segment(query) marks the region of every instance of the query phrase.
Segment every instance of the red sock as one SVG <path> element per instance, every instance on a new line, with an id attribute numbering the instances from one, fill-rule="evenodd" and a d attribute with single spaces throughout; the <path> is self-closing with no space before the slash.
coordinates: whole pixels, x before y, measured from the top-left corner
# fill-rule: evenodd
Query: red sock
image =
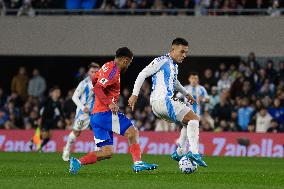
<path id="1" fill-rule="evenodd" d="M 132 144 L 131 146 L 130 144 L 129 150 L 132 155 L 133 162 L 141 161 L 141 152 L 140 145 L 138 144 Z"/>
<path id="2" fill-rule="evenodd" d="M 79 159 L 82 165 L 91 164 L 96 163 L 97 159 L 97 157 L 94 152 L 91 152 L 81 158 Z"/>

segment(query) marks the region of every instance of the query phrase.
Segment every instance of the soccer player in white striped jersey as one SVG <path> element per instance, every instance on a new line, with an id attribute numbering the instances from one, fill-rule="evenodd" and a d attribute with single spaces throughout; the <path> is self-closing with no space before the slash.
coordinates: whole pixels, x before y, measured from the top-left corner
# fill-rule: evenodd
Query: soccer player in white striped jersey
<path id="1" fill-rule="evenodd" d="M 184 101 L 188 107 L 189 106 L 198 116 L 202 116 L 202 105 L 203 103 L 207 103 L 209 102 L 209 98 L 208 94 L 206 90 L 203 86 L 199 85 L 199 78 L 197 72 L 193 72 L 189 74 L 188 80 L 190 84 L 185 86 L 185 89 L 192 95 L 195 100 L 194 104 L 187 103 L 187 99 L 185 98 L 184 97 Z M 177 154 L 181 154 L 187 150 L 184 149 L 186 143 L 188 139 L 187 130 L 191 128 L 187 128 L 187 126 L 183 126 L 181 130 L 180 136 L 177 141 L 177 150 L 171 155 L 174 160 L 177 156 Z M 179 98 L 183 97 L 181 93 L 178 93 L 177 96 Z"/>
<path id="2" fill-rule="evenodd" d="M 82 131 L 87 129 L 90 123 L 90 116 L 89 116 L 92 111 L 94 104 L 95 97 L 93 91 L 93 87 L 91 78 L 92 78 L 99 69 L 99 65 L 95 63 L 91 63 L 89 66 L 88 75 L 84 80 L 80 82 L 75 91 L 72 97 L 72 99 L 76 105 L 77 106 L 75 119 L 73 124 L 73 128 L 69 135 L 68 136 L 67 142 L 63 150 L 62 158 L 64 161 L 68 161 L 69 159 L 70 154 L 71 146 L 76 140 L 80 135 Z"/>
<path id="3" fill-rule="evenodd" d="M 131 96 L 129 99 L 129 106 L 134 110 L 142 84 L 147 77 L 152 76 L 152 92 L 150 98 L 150 103 L 152 107 L 153 113 L 158 117 L 166 120 L 172 122 L 185 124 L 189 128 L 188 132 L 188 136 L 190 145 L 190 150 L 185 156 L 196 162 L 198 165 L 202 166 L 207 167 L 206 163 L 202 158 L 198 151 L 199 135 L 199 116 L 185 104 L 176 99 L 172 99 L 175 91 L 182 93 L 192 105 L 195 103 L 193 96 L 181 85 L 177 78 L 178 70 L 178 64 L 182 63 L 186 57 L 189 50 L 189 46 L 187 41 L 182 38 L 175 38 L 172 43 L 172 50 L 167 54 L 163 56 L 156 58 L 146 67 L 140 72 L 135 82 L 133 91 Z M 183 158 L 184 154 L 177 154 L 179 159 Z"/>

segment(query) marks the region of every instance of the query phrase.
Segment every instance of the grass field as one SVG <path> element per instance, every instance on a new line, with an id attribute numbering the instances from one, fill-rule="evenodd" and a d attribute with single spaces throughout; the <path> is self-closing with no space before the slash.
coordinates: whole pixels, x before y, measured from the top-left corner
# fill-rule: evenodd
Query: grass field
<path id="1" fill-rule="evenodd" d="M 55 153 L 6 153 L 0 152 L 0 188 L 7 189 L 17 188 L 21 189 L 28 188 L 71 188 L 84 189 L 88 188 L 97 189 L 103 188 L 104 189 L 113 188 L 117 189 L 140 188 L 146 189 L 163 188 L 181 189 L 190 188 L 202 189 L 221 188 L 227 189 L 240 188 L 247 188 L 251 189 L 258 188 L 267 188 L 271 189 L 278 188 L 284 189 L 284 159 L 254 158 L 211 157 L 206 157 L 208 168 L 199 168 L 197 172 L 193 174 L 187 175 L 180 173 L 176 162 L 172 161 L 168 156 L 162 156 L 144 155 L 144 160 L 153 163 L 159 164 L 159 169 L 155 171 L 135 173 L 130 169 L 131 163 L 131 155 L 116 155 L 111 159 L 92 165 L 82 167 L 78 175 L 70 175 L 68 171 L 69 165 L 61 160 L 61 154 Z M 81 154 L 75 154 L 78 158 Z"/>

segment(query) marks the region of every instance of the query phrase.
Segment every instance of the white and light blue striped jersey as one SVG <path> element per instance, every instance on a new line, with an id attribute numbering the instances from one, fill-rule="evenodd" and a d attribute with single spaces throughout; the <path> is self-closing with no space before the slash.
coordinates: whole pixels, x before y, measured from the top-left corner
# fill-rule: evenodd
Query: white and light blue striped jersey
<path id="1" fill-rule="evenodd" d="M 75 91 L 72 97 L 72 99 L 76 105 L 77 106 L 76 115 L 76 116 L 81 113 L 83 113 L 83 109 L 86 107 L 88 107 L 91 113 L 94 105 L 95 97 L 93 90 L 93 87 L 92 82 L 90 77 L 89 76 L 80 82 Z"/>
<path id="2" fill-rule="evenodd" d="M 133 91 L 133 95 L 139 96 L 138 95 L 141 87 L 146 77 L 152 76 L 152 92 L 150 97 L 150 101 L 151 103 L 156 100 L 167 99 L 171 98 L 174 95 L 174 91 L 178 91 L 182 93 L 183 95 L 187 95 L 188 93 L 185 88 L 181 85 L 177 78 L 178 72 L 178 66 L 170 56 L 171 55 L 167 54 L 166 55 L 156 58 L 146 67 L 140 72 L 135 82 Z"/>
<path id="3" fill-rule="evenodd" d="M 204 99 L 209 99 L 209 98 L 208 94 L 206 90 L 203 86 L 199 85 L 198 85 L 194 87 L 190 85 L 186 85 L 185 88 L 193 97 L 195 100 L 196 102 L 198 98 L 201 99 L 206 100 Z M 195 103 L 192 105 L 189 103 L 188 102 L 186 98 L 184 98 L 184 102 L 187 102 L 186 104 L 198 115 L 200 116 L 202 113 L 202 102 L 196 103 Z"/>

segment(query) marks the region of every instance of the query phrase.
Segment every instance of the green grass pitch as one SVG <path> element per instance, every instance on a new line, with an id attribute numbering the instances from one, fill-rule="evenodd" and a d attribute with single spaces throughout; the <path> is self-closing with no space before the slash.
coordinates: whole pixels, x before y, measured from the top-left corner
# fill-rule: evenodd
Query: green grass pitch
<path id="1" fill-rule="evenodd" d="M 159 169 L 155 171 L 150 171 L 134 173 L 131 168 L 131 155 L 114 155 L 112 159 L 99 162 L 96 164 L 82 167 L 77 175 L 70 175 L 68 171 L 69 164 L 61 160 L 61 154 L 57 153 L 8 153 L 0 152 L 0 189 L 47 188 L 68 188 L 85 189 L 89 188 L 94 189 L 107 189 L 111 188 L 118 189 L 130 189 L 134 188 L 149 189 L 161 188 L 180 189 L 190 188 L 195 189 L 212 189 L 210 188 L 223 189 L 245 188 L 252 189 L 257 188 L 280 189 L 284 189 L 284 159 L 258 158 L 209 157 L 204 158 L 210 167 L 206 168 L 199 167 L 198 171 L 193 174 L 188 175 L 180 173 L 177 163 L 172 160 L 167 156 L 144 155 L 143 159 L 150 163 L 155 163 L 159 164 Z M 83 154 L 75 154 L 74 157 L 79 157 Z"/>

